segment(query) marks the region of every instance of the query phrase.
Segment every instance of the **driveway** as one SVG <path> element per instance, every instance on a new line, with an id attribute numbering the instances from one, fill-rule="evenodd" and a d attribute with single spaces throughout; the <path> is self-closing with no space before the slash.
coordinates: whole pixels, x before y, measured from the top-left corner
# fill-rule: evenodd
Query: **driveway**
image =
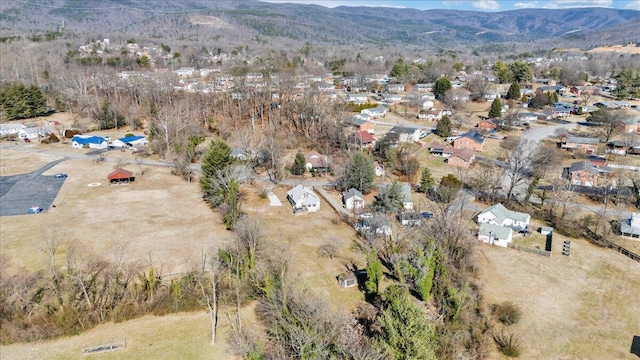
<path id="1" fill-rule="evenodd" d="M 53 176 L 44 176 L 43 173 L 59 163 L 68 159 L 64 158 L 49 163 L 38 170 L 31 173 L 11 176 L 0 177 L 0 216 L 22 215 L 27 214 L 28 209 L 32 207 L 41 207 L 46 213 L 52 204 L 65 180 L 65 178 L 56 178 Z"/>

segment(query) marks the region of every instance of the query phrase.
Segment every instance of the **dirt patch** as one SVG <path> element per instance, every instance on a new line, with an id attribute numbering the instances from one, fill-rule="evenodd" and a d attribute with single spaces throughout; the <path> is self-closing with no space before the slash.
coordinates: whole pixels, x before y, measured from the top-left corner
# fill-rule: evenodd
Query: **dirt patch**
<path id="1" fill-rule="evenodd" d="M 222 19 L 217 17 L 204 15 L 197 15 L 193 16 L 189 19 L 190 23 L 198 25 L 206 25 L 211 26 L 217 29 L 229 29 L 233 27 L 229 23 Z"/>
<path id="2" fill-rule="evenodd" d="M 613 52 L 629 54 L 640 54 L 640 46 L 633 44 L 625 45 L 604 46 L 595 48 L 588 51 L 588 53 L 594 53 Z"/>

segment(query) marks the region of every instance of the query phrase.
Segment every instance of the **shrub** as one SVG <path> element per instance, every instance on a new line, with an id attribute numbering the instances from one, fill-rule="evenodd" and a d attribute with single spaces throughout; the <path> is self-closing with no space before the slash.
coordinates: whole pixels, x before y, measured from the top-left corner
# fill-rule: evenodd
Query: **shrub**
<path id="1" fill-rule="evenodd" d="M 513 333 L 508 333 L 503 332 L 499 333 L 494 333 L 493 338 L 497 346 L 499 351 L 503 353 L 505 356 L 512 357 L 518 357 L 520 354 L 520 344 L 518 340 Z"/>
<path id="2" fill-rule="evenodd" d="M 510 302 L 504 302 L 494 306 L 494 314 L 499 321 L 508 326 L 518 323 L 521 317 L 521 309 L 516 305 Z"/>

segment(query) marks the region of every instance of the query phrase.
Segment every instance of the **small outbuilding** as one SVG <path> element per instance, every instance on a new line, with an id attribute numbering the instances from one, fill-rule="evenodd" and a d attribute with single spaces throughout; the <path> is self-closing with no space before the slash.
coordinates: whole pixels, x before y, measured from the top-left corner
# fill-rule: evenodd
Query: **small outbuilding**
<path id="1" fill-rule="evenodd" d="M 348 272 L 350 273 L 343 273 L 339 275 L 338 275 L 337 279 L 339 283 L 342 287 L 351 287 L 356 286 L 358 285 L 358 281 L 356 275 L 352 272 Z"/>
<path id="2" fill-rule="evenodd" d="M 121 168 L 119 168 L 109 174 L 107 178 L 108 178 L 111 185 L 127 184 L 127 185 L 135 180 L 135 178 L 131 172 Z"/>

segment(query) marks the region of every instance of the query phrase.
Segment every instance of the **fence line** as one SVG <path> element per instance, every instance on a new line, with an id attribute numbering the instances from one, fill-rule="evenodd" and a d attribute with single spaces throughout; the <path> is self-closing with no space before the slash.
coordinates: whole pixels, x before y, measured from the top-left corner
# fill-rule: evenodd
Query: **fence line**
<path id="1" fill-rule="evenodd" d="M 543 250 L 525 246 L 515 244 L 511 243 L 507 243 L 507 246 L 514 249 L 531 253 L 548 257 L 550 257 L 552 252 Z"/>

